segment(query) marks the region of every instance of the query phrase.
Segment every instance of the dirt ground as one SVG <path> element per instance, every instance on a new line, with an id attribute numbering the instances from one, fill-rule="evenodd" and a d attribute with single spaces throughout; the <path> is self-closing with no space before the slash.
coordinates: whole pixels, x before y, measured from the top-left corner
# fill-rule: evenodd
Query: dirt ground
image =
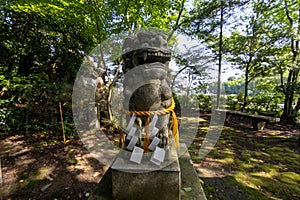
<path id="1" fill-rule="evenodd" d="M 44 134 L 36 133 L 37 134 L 24 135 L 20 134 L 1 138 L 1 157 L 2 177 L 3 181 L 0 190 L 0 199 L 60 199 L 86 199 L 92 191 L 95 186 L 100 180 L 107 168 L 91 156 L 87 150 L 83 146 L 80 140 L 74 138 L 65 144 L 61 142 L 47 144 L 47 139 Z"/>
<path id="2" fill-rule="evenodd" d="M 91 155 L 83 145 L 79 138 L 74 137 L 67 143 L 50 141 L 46 134 L 40 133 L 29 134 L 1 135 L 0 146 L 0 154 L 2 174 L 2 183 L 0 189 L 0 199 L 46 199 L 58 199 L 88 199 L 95 186 L 101 179 L 107 169 L 107 167 L 91 156 Z M 217 163 L 209 157 L 201 162 L 194 162 L 194 165 L 199 174 L 199 177 L 208 185 L 213 186 L 214 190 L 211 194 L 207 193 L 209 199 L 245 199 L 242 188 L 229 184 L 227 179 L 222 179 L 226 173 L 231 173 L 230 168 L 224 164 Z M 284 134 L 288 137 L 294 137 L 299 134 L 299 126 L 287 126 L 278 124 L 265 127 L 267 131 L 274 130 L 278 133 Z M 247 126 L 247 122 L 240 124 L 234 128 L 243 127 L 243 132 L 247 134 L 253 134 L 252 130 Z M 263 130 L 256 134 L 265 134 Z M 247 143 L 244 144 L 247 149 Z M 206 126 L 204 124 L 199 126 Z M 243 142 L 242 140 L 236 142 Z M 207 169 L 208 171 L 202 171 Z"/>

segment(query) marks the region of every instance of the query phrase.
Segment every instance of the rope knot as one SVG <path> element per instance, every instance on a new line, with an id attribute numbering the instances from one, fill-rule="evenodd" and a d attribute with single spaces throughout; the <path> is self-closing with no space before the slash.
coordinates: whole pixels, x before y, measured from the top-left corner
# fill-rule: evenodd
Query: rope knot
<path id="1" fill-rule="evenodd" d="M 126 114 L 132 115 L 135 114 L 135 115 L 140 117 L 145 116 L 147 117 L 146 124 L 146 128 L 149 124 L 150 122 L 150 118 L 151 114 L 152 116 L 156 114 L 157 115 L 162 115 L 171 113 L 172 115 L 172 121 L 170 127 L 170 128 L 172 131 L 174 137 L 175 143 L 175 147 L 178 148 L 179 148 L 179 141 L 178 126 L 178 122 L 175 111 L 175 102 L 173 98 L 172 97 L 171 106 L 169 107 L 161 110 L 149 111 L 136 111 L 124 110 Z M 146 136 L 144 144 L 144 148 L 147 152 L 148 146 L 150 143 L 149 132 L 147 129 L 146 134 Z"/>

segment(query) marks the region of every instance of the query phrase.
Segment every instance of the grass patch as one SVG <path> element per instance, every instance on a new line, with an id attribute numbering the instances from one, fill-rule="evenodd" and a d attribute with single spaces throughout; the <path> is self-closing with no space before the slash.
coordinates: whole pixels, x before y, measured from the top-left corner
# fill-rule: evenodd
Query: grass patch
<path id="1" fill-rule="evenodd" d="M 32 188 L 37 186 L 41 180 L 35 179 L 31 179 L 27 181 L 26 181 L 23 186 L 23 187 Z"/>
<path id="2" fill-rule="evenodd" d="M 237 195 L 236 199 L 256 199 L 283 199 L 296 200 L 300 199 L 300 180 L 299 167 L 300 155 L 295 145 L 296 140 L 287 142 L 287 138 L 283 140 L 284 136 L 278 137 L 275 131 L 270 134 L 266 134 L 262 136 L 252 136 L 256 133 L 251 130 L 242 131 L 227 127 L 225 127 L 215 147 L 207 156 L 213 160 L 222 164 L 221 168 L 226 166 L 230 168 L 231 170 L 227 172 L 224 178 L 233 188 L 240 188 L 240 193 L 244 194 L 245 198 L 240 198 L 238 192 L 235 192 Z M 207 185 L 204 179 L 203 187 L 208 199 L 215 199 L 210 196 L 217 197 L 217 199 L 223 199 L 222 194 L 216 194 L 221 186 Z M 197 152 L 192 150 L 195 146 L 190 147 L 192 158 L 196 158 Z M 199 144 L 203 137 L 195 139 L 199 148 Z M 208 130 L 208 127 L 201 127 L 201 131 Z M 224 195 L 229 199 L 228 195 Z"/>
<path id="3" fill-rule="evenodd" d="M 7 192 L 5 189 L 1 189 L 0 191 L 0 195 L 2 195 L 6 193 L 8 194 L 13 192 L 17 190 L 19 186 L 19 183 L 14 183 L 8 190 Z"/>
<path id="4" fill-rule="evenodd" d="M 14 183 L 9 189 L 9 191 L 4 190 L 6 189 L 1 189 L 0 191 L 0 195 L 8 194 L 12 193 L 16 191 L 20 188 L 33 188 L 37 186 L 49 173 L 49 170 L 51 169 L 42 168 L 41 169 L 35 170 L 32 173 L 28 174 L 22 174 L 19 178 L 18 182 Z"/>
<path id="5" fill-rule="evenodd" d="M 282 182 L 287 183 L 293 185 L 299 185 L 300 183 L 300 175 L 296 173 L 292 172 L 283 172 L 276 178 Z"/>
<path id="6" fill-rule="evenodd" d="M 277 147 L 273 147 L 266 149 L 266 152 L 270 154 L 270 158 L 271 158 L 273 162 L 277 163 L 281 163 L 285 165 L 286 165 L 286 167 L 294 169 L 298 169 L 299 168 L 300 154 L 287 147 L 281 147 L 275 146 Z"/>
<path id="7" fill-rule="evenodd" d="M 295 199 L 296 197 L 300 197 L 300 189 L 296 185 L 290 184 L 285 183 L 278 180 L 274 178 L 265 177 L 263 176 L 259 176 L 256 174 L 249 174 L 251 175 L 247 176 L 247 179 L 251 185 L 255 185 L 257 188 L 275 195 L 285 199 Z"/>
<path id="8" fill-rule="evenodd" d="M 53 169 L 49 167 L 43 167 L 36 170 L 34 170 L 29 174 L 25 174 L 21 175 L 19 179 L 19 183 L 21 188 L 27 187 L 28 188 L 32 188 L 39 184 L 42 180 L 43 180 L 51 173 Z"/>
<path id="9" fill-rule="evenodd" d="M 76 165 L 78 162 L 79 161 L 75 158 L 68 158 L 64 161 L 69 165 Z"/>
<path id="10" fill-rule="evenodd" d="M 233 163 L 234 163 L 234 159 L 232 158 L 227 157 L 227 158 L 222 159 L 218 160 L 218 162 L 223 163 L 229 165 Z"/>
<path id="11" fill-rule="evenodd" d="M 252 164 L 251 163 L 247 163 L 243 161 L 237 159 L 236 161 L 235 159 L 235 164 L 232 168 L 233 170 L 238 171 L 249 171 L 253 169 L 254 168 L 256 167 Z"/>
<path id="12" fill-rule="evenodd" d="M 231 176 L 233 175 L 228 176 L 226 180 L 227 180 L 229 184 L 233 185 L 234 187 L 238 187 L 242 192 L 244 194 L 242 195 L 248 197 L 245 199 L 250 200 L 265 200 L 276 199 L 274 198 L 269 196 L 260 191 L 254 185 L 250 186 L 249 185 L 244 183 L 250 181 L 246 179 L 248 175 L 244 174 L 238 174 L 240 175 Z M 240 179 L 241 177 L 241 181 Z"/>

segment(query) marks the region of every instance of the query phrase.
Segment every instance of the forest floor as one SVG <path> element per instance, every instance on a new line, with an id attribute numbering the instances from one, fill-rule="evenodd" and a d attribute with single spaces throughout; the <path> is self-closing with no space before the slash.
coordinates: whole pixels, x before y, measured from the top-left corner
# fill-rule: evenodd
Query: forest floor
<path id="1" fill-rule="evenodd" d="M 287 200 L 300 199 L 300 148 L 297 140 L 300 134 L 300 125 L 289 125 L 277 123 L 275 124 L 267 124 L 264 130 L 259 131 L 252 129 L 250 121 L 237 118 L 233 118 L 225 123 L 221 134 L 217 143 L 210 153 L 203 159 L 199 160 L 197 155 L 200 147 L 209 127 L 209 115 L 202 115 L 203 119 L 199 125 L 198 133 L 190 147 L 190 153 L 207 197 L 207 199 L 221 200 L 225 199 L 229 200 L 234 199 L 244 200 L 285 199 Z"/>
<path id="2" fill-rule="evenodd" d="M 44 133 L 36 133 L 35 134 L 25 135 L 21 134 L 11 135 L 1 139 L 1 158 L 2 176 L 3 182 L 0 188 L 0 199 L 86 199 L 100 180 L 107 168 L 96 159 L 94 159 L 84 147 L 82 143 L 79 139 L 74 138 L 65 144 L 54 140 L 48 139 Z"/>
<path id="3" fill-rule="evenodd" d="M 249 126 L 247 121 L 238 121 L 238 123 L 226 123 L 215 147 L 205 158 L 200 160 L 197 155 L 209 126 L 209 115 L 203 115 L 198 128 L 198 132 L 189 148 L 190 153 L 201 183 L 208 199 L 238 199 L 242 200 L 255 199 L 300 199 L 300 149 L 297 145 L 297 139 L 300 129 L 300 125 L 290 126 L 279 124 L 271 124 L 261 131 L 255 131 Z M 35 133 L 31 134 L 2 134 L 0 142 L 0 156 L 2 176 L 2 183 L 0 189 L 0 199 L 83 199 L 87 199 L 108 168 L 92 156 L 84 146 L 79 138 L 74 137 L 66 144 L 49 138 L 46 133 Z"/>

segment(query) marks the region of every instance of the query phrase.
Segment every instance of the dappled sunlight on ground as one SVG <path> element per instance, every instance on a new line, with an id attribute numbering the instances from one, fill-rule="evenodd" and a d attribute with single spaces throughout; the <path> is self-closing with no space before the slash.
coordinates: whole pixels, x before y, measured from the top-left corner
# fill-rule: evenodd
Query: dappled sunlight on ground
<path id="1" fill-rule="evenodd" d="M 189 150 L 193 162 L 208 199 L 237 199 L 241 200 L 272 199 L 300 200 L 300 153 L 296 140 L 299 135 L 300 126 L 285 126 L 281 124 L 268 124 L 264 130 L 254 131 L 245 120 L 241 123 L 226 123 L 224 127 L 218 126 L 210 126 L 210 114 L 186 117 L 180 118 L 180 139 L 187 141 L 191 140 Z M 60 141 L 47 138 L 45 133 L 30 134 L 1 135 L 0 151 L 3 179 L 3 184 L 0 190 L 0 197 L 6 199 L 50 199 L 86 199 L 107 170 L 109 168 L 98 161 L 83 145 L 79 138 L 73 138 L 66 144 Z M 217 130 L 223 130 L 215 145 L 206 157 L 199 157 L 199 152 L 209 131 L 213 134 Z M 109 133 L 108 138 L 112 141 L 118 140 L 118 133 Z M 102 143 L 92 143 L 92 145 L 102 145 Z"/>
<path id="2" fill-rule="evenodd" d="M 82 145 L 78 139 L 72 139 L 66 144 L 53 140 L 46 139 L 43 134 L 38 134 L 26 135 L 2 136 L 1 143 L 1 163 L 3 179 L 3 183 L 0 189 L 0 197 L 7 199 L 53 199 L 57 198 L 62 199 L 85 199 L 92 191 L 95 186 L 100 180 L 107 168 L 97 160 L 93 158 L 90 154 Z"/>
<path id="3" fill-rule="evenodd" d="M 213 150 L 204 158 L 200 160 L 197 155 L 198 151 L 207 132 L 209 130 L 208 123 L 204 122 L 199 122 L 199 131 L 193 143 L 189 149 L 196 169 L 206 192 L 208 199 L 290 199 L 300 199 L 300 149 L 297 145 L 297 139 L 299 136 L 299 127 L 284 126 L 277 124 L 269 124 L 265 130 L 255 131 L 249 125 L 243 126 L 246 122 L 235 124 L 227 124 L 223 128 L 222 134 Z"/>

